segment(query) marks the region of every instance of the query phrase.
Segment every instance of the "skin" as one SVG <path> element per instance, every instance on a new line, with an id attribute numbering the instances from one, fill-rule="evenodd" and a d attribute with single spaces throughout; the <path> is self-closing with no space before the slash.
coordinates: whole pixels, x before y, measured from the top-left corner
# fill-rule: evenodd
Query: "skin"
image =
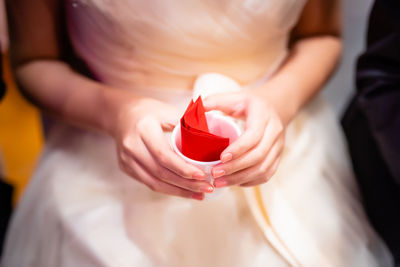
<path id="1" fill-rule="evenodd" d="M 11 52 L 16 77 L 24 93 L 43 110 L 65 121 L 84 127 L 102 131 L 115 139 L 120 166 L 122 170 L 135 179 L 143 183 L 156 192 L 201 200 L 205 193 L 212 192 L 213 187 L 204 180 L 205 175 L 200 169 L 185 162 L 173 152 L 162 132 L 170 130 L 179 120 L 181 115 L 174 106 L 153 99 L 141 97 L 133 92 L 112 88 L 79 74 L 60 58 L 64 57 L 63 43 L 64 29 L 59 27 L 62 7 L 57 0 L 7 0 L 7 7 L 9 12 Z M 267 83 L 251 92 L 219 95 L 205 99 L 206 110 L 219 109 L 233 116 L 245 118 L 246 128 L 242 136 L 221 154 L 222 164 L 214 168 L 212 173 L 216 179 L 215 188 L 233 185 L 252 186 L 267 182 L 277 169 L 283 148 L 285 128 L 301 108 L 320 90 L 335 68 L 341 49 L 338 0 L 310 0 L 306 6 L 298 23 L 292 34 L 289 57 L 280 69 Z"/>
<path id="2" fill-rule="evenodd" d="M 332 73 L 336 66 L 341 51 L 339 5 L 339 1 L 310 0 L 307 4 L 297 25 L 292 34 L 290 55 L 283 66 L 278 71 L 267 83 L 251 92 L 221 95 L 216 95 L 207 99 L 204 104 L 207 110 L 218 109 L 236 117 L 242 117 L 246 119 L 246 130 L 242 136 L 225 150 L 221 155 L 222 164 L 216 167 L 212 171 L 214 178 L 219 178 L 213 183 L 217 187 L 221 187 L 234 185 L 253 186 L 267 182 L 276 171 L 278 167 L 284 144 L 284 131 L 288 124 L 302 107 L 314 96 L 318 93 Z"/>
<path id="3" fill-rule="evenodd" d="M 4 53 L 5 52 L 7 51 L 8 47 L 7 28 L 5 12 L 4 1 L 2 0 L 0 0 L 0 51 Z"/>

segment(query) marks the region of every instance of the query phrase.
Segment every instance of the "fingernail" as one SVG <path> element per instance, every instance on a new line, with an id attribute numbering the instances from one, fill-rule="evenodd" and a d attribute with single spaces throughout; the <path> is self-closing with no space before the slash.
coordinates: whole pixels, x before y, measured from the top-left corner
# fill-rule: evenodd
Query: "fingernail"
<path id="1" fill-rule="evenodd" d="M 213 176 L 214 178 L 218 178 L 225 175 L 227 173 L 223 170 L 214 170 L 213 172 Z"/>
<path id="2" fill-rule="evenodd" d="M 200 201 L 204 199 L 204 194 L 202 193 L 194 193 L 192 196 L 192 198 Z"/>
<path id="3" fill-rule="evenodd" d="M 203 186 L 199 189 L 203 192 L 207 193 L 211 193 L 215 190 L 214 189 L 212 186 L 208 185 L 204 186 Z"/>
<path id="4" fill-rule="evenodd" d="M 226 180 L 222 179 L 217 179 L 219 180 L 215 180 L 214 183 L 214 187 L 219 188 L 227 186 L 227 184 L 228 184 Z"/>
<path id="5" fill-rule="evenodd" d="M 222 155 L 221 158 L 221 162 L 224 163 L 225 163 L 231 160 L 232 158 L 232 154 L 230 153 L 226 153 Z"/>
<path id="6" fill-rule="evenodd" d="M 199 173 L 194 173 L 192 177 L 193 178 L 199 180 L 204 180 L 205 178 L 205 174 L 203 173 L 197 172 Z"/>

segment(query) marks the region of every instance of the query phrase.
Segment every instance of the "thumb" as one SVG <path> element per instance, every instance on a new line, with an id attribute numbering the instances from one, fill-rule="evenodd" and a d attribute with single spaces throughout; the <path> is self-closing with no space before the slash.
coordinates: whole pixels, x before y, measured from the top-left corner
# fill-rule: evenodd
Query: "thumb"
<path id="1" fill-rule="evenodd" d="M 175 109 L 167 109 L 169 110 L 164 110 L 162 111 L 160 120 L 162 129 L 166 131 L 172 130 L 174 127 L 174 126 L 178 124 L 180 119 L 181 114 L 180 114 L 179 110 Z"/>
<path id="2" fill-rule="evenodd" d="M 243 111 L 246 107 L 246 102 L 244 97 L 240 95 L 231 93 L 227 94 L 217 94 L 206 97 L 203 102 L 204 107 L 206 111 L 215 110 L 219 110 L 227 114 L 232 115 L 239 114 L 243 112 Z"/>

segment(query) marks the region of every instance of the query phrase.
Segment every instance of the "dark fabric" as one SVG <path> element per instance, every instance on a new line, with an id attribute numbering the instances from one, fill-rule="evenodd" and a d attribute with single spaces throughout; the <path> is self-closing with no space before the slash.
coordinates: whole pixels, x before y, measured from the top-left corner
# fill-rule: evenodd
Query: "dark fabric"
<path id="1" fill-rule="evenodd" d="M 3 68 L 2 59 L 2 55 L 0 52 L 0 102 L 3 97 L 4 97 L 5 93 L 5 88 L 6 90 L 5 84 L 3 80 Z M 0 46 L 0 50 L 1 52 L 1 48 Z"/>
<path id="2" fill-rule="evenodd" d="M 376 229 L 386 242 L 397 260 L 400 262 L 400 0 L 377 0 L 374 5 L 370 17 L 366 51 L 360 56 L 357 63 L 356 76 L 357 93 L 348 108 L 342 122 L 348 141 L 354 169 L 362 192 L 368 216 Z"/>
<path id="3" fill-rule="evenodd" d="M 3 244 L 5 235 L 9 220 L 12 210 L 12 198 L 13 188 L 9 185 L 1 181 L 1 176 L 0 179 L 0 256 L 1 258 L 3 248 Z"/>
<path id="4" fill-rule="evenodd" d="M 400 14 L 400 8 L 399 4 L 388 4 L 393 1 L 377 1 L 371 14 L 370 23 L 368 34 L 367 51 L 359 57 L 357 68 L 357 91 L 358 89 L 357 101 L 361 110 L 366 116 L 370 128 L 392 175 L 400 186 L 400 86 L 400 24 L 398 17 Z"/>
<path id="5" fill-rule="evenodd" d="M 3 248 L 3 244 L 6 231 L 8 223 L 12 209 L 11 203 L 12 197 L 12 187 L 6 183 L 2 182 L 2 178 L 0 175 L 0 256 L 1 258 Z M 5 94 L 5 84 L 3 80 L 3 73 L 2 56 L 0 52 L 0 102 Z M 1 47 L 0 50 L 1 52 Z"/>
<path id="6" fill-rule="evenodd" d="M 346 136 L 348 140 L 349 151 L 351 156 L 354 170 L 363 198 L 366 212 L 373 226 L 385 241 L 392 253 L 400 264 L 400 190 L 389 170 L 383 158 L 375 138 L 372 134 L 372 131 L 368 130 L 369 126 L 366 118 L 356 106 L 354 101 L 352 107 L 346 114 L 343 121 Z"/>

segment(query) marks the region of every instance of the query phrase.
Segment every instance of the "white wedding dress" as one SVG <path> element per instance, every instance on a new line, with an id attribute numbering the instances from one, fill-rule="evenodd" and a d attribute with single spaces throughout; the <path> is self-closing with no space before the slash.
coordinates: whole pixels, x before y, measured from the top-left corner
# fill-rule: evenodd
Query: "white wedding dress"
<path id="1" fill-rule="evenodd" d="M 50 131 L 46 146 L 31 182 L 16 211 L 8 233 L 2 267 L 123 266 L 201 267 L 324 266 L 392 266 L 392 259 L 386 247 L 370 226 L 363 211 L 338 122 L 329 107 L 319 97 L 300 112 L 287 129 L 284 155 L 277 173 L 267 184 L 247 189 L 233 187 L 217 199 L 201 202 L 158 194 L 121 172 L 118 167 L 114 141 L 109 137 L 58 123 Z M 70 38 L 74 48 L 101 82 L 171 103 L 183 109 L 188 103 L 195 79 L 204 73 L 213 72 L 232 78 L 244 88 L 254 86 L 266 81 L 288 54 L 288 37 L 304 6 L 304 0 L 71 0 L 65 0 Z"/>

